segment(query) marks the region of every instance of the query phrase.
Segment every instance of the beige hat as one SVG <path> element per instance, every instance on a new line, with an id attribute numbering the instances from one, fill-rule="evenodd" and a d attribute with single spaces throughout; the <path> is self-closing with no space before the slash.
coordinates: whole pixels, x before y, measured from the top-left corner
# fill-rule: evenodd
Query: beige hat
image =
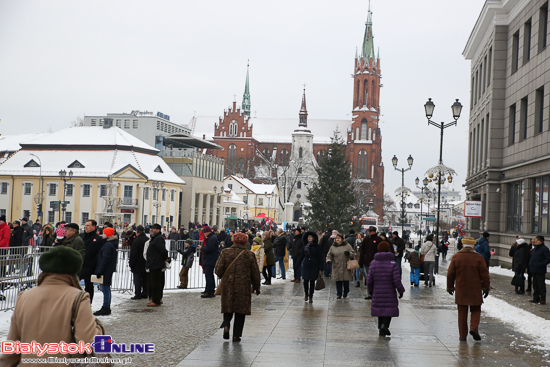
<path id="1" fill-rule="evenodd" d="M 462 239 L 462 244 L 465 246 L 470 246 L 468 247 L 474 246 L 478 243 L 477 242 L 474 238 L 470 237 L 465 237 L 463 238 Z"/>

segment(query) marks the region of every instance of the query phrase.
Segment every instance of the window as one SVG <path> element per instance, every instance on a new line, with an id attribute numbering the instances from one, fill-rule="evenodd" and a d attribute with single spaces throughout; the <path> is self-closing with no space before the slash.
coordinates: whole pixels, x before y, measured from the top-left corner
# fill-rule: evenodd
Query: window
<path id="1" fill-rule="evenodd" d="M 489 49 L 488 58 L 487 76 L 487 86 L 489 86 L 491 82 L 491 76 L 492 58 L 492 48 Z"/>
<path id="2" fill-rule="evenodd" d="M 321 150 L 317 152 L 316 159 L 318 164 L 320 165 L 322 161 L 323 157 L 323 150 Z"/>
<path id="3" fill-rule="evenodd" d="M 153 200 L 156 201 L 158 200 L 158 191 L 159 189 L 154 188 L 153 191 Z"/>
<path id="4" fill-rule="evenodd" d="M 81 224 L 85 225 L 84 224 L 89 220 L 89 213 L 85 212 L 82 212 L 81 217 Z"/>
<path id="5" fill-rule="evenodd" d="M 361 123 L 361 131 L 360 140 L 364 141 L 367 140 L 367 122 L 364 118 Z"/>
<path id="6" fill-rule="evenodd" d="M 482 81 L 482 89 L 483 93 L 485 93 L 486 87 L 487 66 L 487 55 L 485 55 L 483 64 Z"/>
<path id="7" fill-rule="evenodd" d="M 100 185 L 100 197 L 108 196 L 107 195 L 107 186 L 105 185 Z"/>
<path id="8" fill-rule="evenodd" d="M 8 183 L 6 182 L 2 182 L 0 192 L 2 194 L 7 194 L 8 190 Z"/>
<path id="9" fill-rule="evenodd" d="M 302 158 L 303 156 L 303 149 L 301 146 L 299 149 L 299 158 Z"/>
<path id="10" fill-rule="evenodd" d="M 538 53 L 545 49 L 547 43 L 548 21 L 548 4 L 547 2 L 539 9 L 539 23 L 538 46 Z"/>
<path id="11" fill-rule="evenodd" d="M 143 225 L 144 225 L 148 224 L 147 220 L 148 218 L 147 214 L 146 216 L 145 214 L 143 217 Z"/>
<path id="12" fill-rule="evenodd" d="M 297 181 L 297 189 L 301 189 L 302 184 L 301 181 Z"/>
<path id="13" fill-rule="evenodd" d="M 149 187 L 145 187 L 144 190 L 144 198 L 145 200 L 149 200 L 149 189 L 150 191 Z"/>
<path id="14" fill-rule="evenodd" d="M 509 136 L 508 141 L 509 139 L 509 145 L 513 145 L 515 142 L 515 135 L 516 115 L 516 104 L 513 105 L 509 107 Z"/>
<path id="15" fill-rule="evenodd" d="M 237 147 L 233 144 L 231 144 L 228 149 L 228 161 L 227 167 L 229 175 L 230 174 L 235 174 L 236 172 L 236 167 L 237 161 L 236 157 L 237 151 Z"/>
<path id="16" fill-rule="evenodd" d="M 358 154 L 357 175 L 358 178 L 362 179 L 366 179 L 367 177 L 367 153 L 365 150 L 361 150 Z"/>
<path id="17" fill-rule="evenodd" d="M 65 218 L 64 220 L 68 223 L 72 223 L 72 212 L 65 212 Z"/>
<path id="18" fill-rule="evenodd" d="M 67 184 L 66 189 L 66 196 L 72 197 L 73 196 L 74 186 L 73 184 Z"/>
<path id="19" fill-rule="evenodd" d="M 529 19 L 524 25 L 523 47 L 523 62 L 524 66 L 530 59 L 531 39 L 531 19 Z"/>
<path id="20" fill-rule="evenodd" d="M 88 197 L 90 196 L 91 186 L 90 184 L 84 184 L 83 187 L 83 197 Z"/>
<path id="21" fill-rule="evenodd" d="M 32 190 L 32 186 L 31 183 L 25 183 L 24 186 L 24 195 L 31 195 Z"/>
<path id="22" fill-rule="evenodd" d="M 477 103 L 477 101 L 479 98 L 478 90 L 479 80 L 479 73 L 480 72 L 476 71 L 475 76 L 475 94 L 474 103 Z"/>
<path id="23" fill-rule="evenodd" d="M 57 193 L 57 184 L 53 183 L 52 182 L 49 186 L 49 195 L 51 196 L 55 196 Z"/>
<path id="24" fill-rule="evenodd" d="M 96 119 L 91 119 L 91 126 L 96 126 Z"/>
<path id="25" fill-rule="evenodd" d="M 280 154 L 280 159 L 279 164 L 283 166 L 288 166 L 289 160 L 289 154 L 287 150 L 285 149 L 283 149 Z"/>
<path id="26" fill-rule="evenodd" d="M 544 100 L 544 87 L 542 87 L 536 90 L 535 113 L 535 133 L 541 133 L 543 130 L 543 122 Z"/>
<path id="27" fill-rule="evenodd" d="M 138 120 L 133 120 L 133 129 L 138 129 Z"/>
<path id="28" fill-rule="evenodd" d="M 23 217 L 29 218 L 31 215 L 31 211 L 29 210 L 24 210 L 23 213 Z"/>
<path id="29" fill-rule="evenodd" d="M 48 222 L 50 223 L 54 223 L 55 221 L 55 212 L 53 211 L 48 211 Z"/>
<path id="30" fill-rule="evenodd" d="M 549 203 L 549 196 L 550 176 L 543 176 L 535 179 L 534 199 L 533 228 L 533 233 L 550 233 L 549 222 L 549 213 L 548 209 Z"/>
<path id="31" fill-rule="evenodd" d="M 528 116 L 527 112 L 528 102 L 527 96 L 521 100 L 520 121 L 520 141 L 526 139 L 527 137 L 527 120 Z"/>
<path id="32" fill-rule="evenodd" d="M 518 69 L 519 48 L 519 29 L 512 37 L 512 58 L 511 62 L 512 62 L 511 66 L 512 68 L 512 74 L 516 72 Z"/>
<path id="33" fill-rule="evenodd" d="M 263 206 L 263 198 L 258 198 L 258 204 L 259 206 Z"/>
<path id="34" fill-rule="evenodd" d="M 300 174 L 302 174 L 303 171 L 301 167 L 299 168 L 298 169 L 297 173 Z"/>
<path id="35" fill-rule="evenodd" d="M 471 94 L 470 105 L 471 109 L 473 109 L 474 103 L 474 96 L 475 92 L 474 87 L 475 86 L 474 81 L 475 80 L 473 76 L 472 75 L 471 86 Z"/>
<path id="36" fill-rule="evenodd" d="M 484 148 L 485 150 L 484 155 L 487 166 L 488 164 L 488 153 L 489 135 L 489 130 L 490 126 L 489 121 L 490 114 L 488 113 L 486 117 L 485 134 L 485 139 Z"/>
<path id="37" fill-rule="evenodd" d="M 507 231 L 522 232 L 522 227 L 523 199 L 524 189 L 524 180 L 508 184 L 507 216 Z"/>
<path id="38" fill-rule="evenodd" d="M 119 127 L 120 129 L 121 125 L 121 119 L 116 119 L 116 127 Z"/>
<path id="39" fill-rule="evenodd" d="M 163 225 L 165 221 L 164 219 L 165 219 L 164 215 L 161 215 L 160 225 Z"/>
<path id="40" fill-rule="evenodd" d="M 6 209 L 0 209 L 0 216 L 6 216 L 6 211 L 7 213 Z"/>
<path id="41" fill-rule="evenodd" d="M 103 126 L 104 120 L 103 119 L 99 119 L 99 126 Z"/>
<path id="42" fill-rule="evenodd" d="M 170 199 L 173 203 L 175 200 L 175 190 L 170 190 Z"/>
<path id="43" fill-rule="evenodd" d="M 130 121 L 129 119 L 125 119 L 124 122 L 124 127 L 125 129 L 129 129 L 130 127 Z"/>
<path id="44" fill-rule="evenodd" d="M 133 196 L 133 186 L 125 185 L 124 188 L 124 198 L 132 198 Z"/>
<path id="45" fill-rule="evenodd" d="M 162 189 L 162 201 L 165 201 L 166 199 L 166 190 L 164 189 Z"/>

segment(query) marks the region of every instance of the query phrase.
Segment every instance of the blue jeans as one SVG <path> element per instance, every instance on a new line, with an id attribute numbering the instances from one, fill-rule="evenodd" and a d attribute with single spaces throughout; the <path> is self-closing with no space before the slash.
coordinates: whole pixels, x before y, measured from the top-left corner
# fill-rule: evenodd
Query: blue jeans
<path id="1" fill-rule="evenodd" d="M 419 285 L 419 282 L 420 268 L 411 268 L 410 275 L 410 282 L 413 283 L 414 281 L 414 284 Z"/>
<path id="2" fill-rule="evenodd" d="M 280 271 L 282 279 L 286 279 L 286 274 L 284 262 L 284 256 L 275 256 L 275 259 L 276 263 L 279 263 Z M 276 271 L 272 273 L 276 275 Z"/>
<path id="3" fill-rule="evenodd" d="M 402 276 L 402 266 L 401 268 L 403 256 L 397 256 L 399 257 L 395 257 L 395 260 L 398 265 L 400 277 Z"/>
<path id="4" fill-rule="evenodd" d="M 364 278 L 364 282 L 366 282 L 367 276 L 364 268 L 362 267 L 361 267 L 355 270 L 355 277 L 357 282 L 360 282 L 360 274 L 362 274 Z"/>
<path id="5" fill-rule="evenodd" d="M 103 285 L 102 283 L 101 288 L 104 298 L 103 307 L 108 308 L 110 308 L 111 298 L 111 286 L 109 285 Z"/>
<path id="6" fill-rule="evenodd" d="M 205 278 L 206 282 L 205 293 L 213 295 L 215 291 L 215 285 L 214 270 L 214 266 L 206 266 L 204 267 L 205 271 Z"/>

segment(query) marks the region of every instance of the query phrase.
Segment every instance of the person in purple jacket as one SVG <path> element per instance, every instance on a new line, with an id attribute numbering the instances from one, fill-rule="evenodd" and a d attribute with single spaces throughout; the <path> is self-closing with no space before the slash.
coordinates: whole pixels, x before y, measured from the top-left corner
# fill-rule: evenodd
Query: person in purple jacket
<path id="1" fill-rule="evenodd" d="M 399 311 L 396 289 L 401 299 L 405 290 L 402 284 L 398 266 L 395 260 L 395 255 L 390 249 L 390 244 L 385 241 L 381 241 L 377 247 L 378 253 L 375 254 L 374 259 L 370 265 L 367 280 L 368 292 L 372 295 L 371 316 L 378 317 L 379 336 L 387 336 L 391 335 L 389 327 L 392 317 L 399 317 Z"/>

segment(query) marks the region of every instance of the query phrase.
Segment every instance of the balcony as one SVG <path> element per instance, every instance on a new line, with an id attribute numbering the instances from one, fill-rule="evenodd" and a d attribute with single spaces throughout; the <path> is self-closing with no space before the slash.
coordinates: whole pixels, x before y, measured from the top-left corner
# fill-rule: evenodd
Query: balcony
<path id="1" fill-rule="evenodd" d="M 133 209 L 138 208 L 138 199 L 136 199 L 128 197 L 124 197 L 122 198 L 118 198 L 118 202 L 117 204 L 118 208 L 125 209 Z"/>

